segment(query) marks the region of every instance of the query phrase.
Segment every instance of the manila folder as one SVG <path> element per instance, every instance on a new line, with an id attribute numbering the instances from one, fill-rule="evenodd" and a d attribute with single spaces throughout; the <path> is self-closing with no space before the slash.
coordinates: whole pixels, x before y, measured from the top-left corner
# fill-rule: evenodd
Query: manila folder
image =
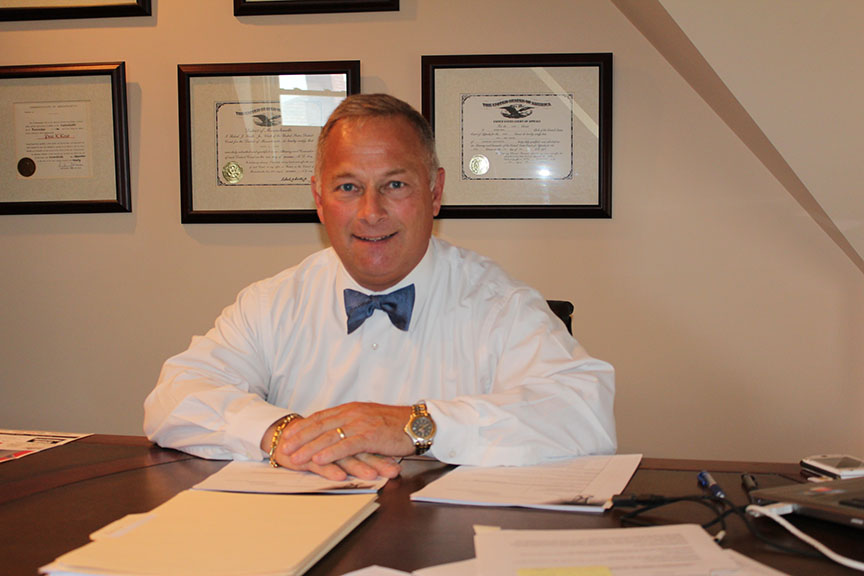
<path id="1" fill-rule="evenodd" d="M 217 492 L 186 490 L 145 515 L 131 527 L 124 525 L 112 533 L 110 525 L 93 535 L 93 541 L 58 558 L 52 568 L 66 568 L 78 572 L 145 574 L 168 576 L 301 575 L 377 508 L 376 494 L 342 495 L 283 495 Z"/>

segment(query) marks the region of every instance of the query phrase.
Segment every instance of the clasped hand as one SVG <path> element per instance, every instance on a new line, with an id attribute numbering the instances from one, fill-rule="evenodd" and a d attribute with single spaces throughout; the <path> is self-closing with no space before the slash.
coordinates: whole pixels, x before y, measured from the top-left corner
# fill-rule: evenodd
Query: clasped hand
<path id="1" fill-rule="evenodd" d="M 414 445 L 403 430 L 412 412 L 412 407 L 354 402 L 326 409 L 293 421 L 284 429 L 274 455 L 276 462 L 281 466 L 295 470 L 307 470 L 332 480 L 343 480 L 349 475 L 364 479 L 373 479 L 379 476 L 390 478 L 397 477 L 401 470 L 396 458 L 414 453 Z"/>

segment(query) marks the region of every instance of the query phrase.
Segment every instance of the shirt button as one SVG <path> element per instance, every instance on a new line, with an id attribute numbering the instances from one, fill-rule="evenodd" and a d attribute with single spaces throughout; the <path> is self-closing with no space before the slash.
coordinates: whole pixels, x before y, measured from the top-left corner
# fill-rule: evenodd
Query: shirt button
<path id="1" fill-rule="evenodd" d="M 378 343 L 373 343 L 371 346 L 372 350 L 377 350 L 379 346 Z"/>

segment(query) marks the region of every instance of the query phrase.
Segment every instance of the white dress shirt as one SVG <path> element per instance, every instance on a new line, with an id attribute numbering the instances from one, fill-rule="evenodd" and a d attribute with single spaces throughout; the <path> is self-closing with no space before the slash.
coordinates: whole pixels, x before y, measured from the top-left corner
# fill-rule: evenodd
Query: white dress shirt
<path id="1" fill-rule="evenodd" d="M 395 329 L 386 313 L 377 309 L 355 333 L 347 334 L 343 290 L 349 287 L 369 294 L 348 275 L 332 248 L 315 253 L 297 266 L 245 288 L 204 337 L 194 337 L 188 350 L 166 361 L 156 387 L 145 401 L 144 429 L 149 438 L 161 445 L 216 459 L 263 459 L 260 441 L 269 426 L 290 411 L 303 415 L 351 401 L 409 405 L 424 399 L 438 430 L 429 454 L 447 463 L 482 465 L 525 465 L 591 453 L 613 453 L 617 447 L 613 412 L 614 374 L 611 365 L 591 357 L 569 334 L 537 291 L 510 278 L 493 261 L 433 237 L 424 258 L 404 280 L 386 292 L 414 283 L 417 295 L 408 331 Z"/>

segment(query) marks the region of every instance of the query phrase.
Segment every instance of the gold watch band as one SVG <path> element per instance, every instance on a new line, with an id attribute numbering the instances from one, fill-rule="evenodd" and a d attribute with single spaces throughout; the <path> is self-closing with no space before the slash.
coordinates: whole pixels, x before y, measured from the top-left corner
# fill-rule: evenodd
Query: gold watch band
<path id="1" fill-rule="evenodd" d="M 415 455 L 421 455 L 427 452 L 431 448 L 436 430 L 436 426 L 430 415 L 424 402 L 419 402 L 412 406 L 412 414 L 408 423 L 405 427 L 405 431 L 414 444 L 415 448 Z"/>

